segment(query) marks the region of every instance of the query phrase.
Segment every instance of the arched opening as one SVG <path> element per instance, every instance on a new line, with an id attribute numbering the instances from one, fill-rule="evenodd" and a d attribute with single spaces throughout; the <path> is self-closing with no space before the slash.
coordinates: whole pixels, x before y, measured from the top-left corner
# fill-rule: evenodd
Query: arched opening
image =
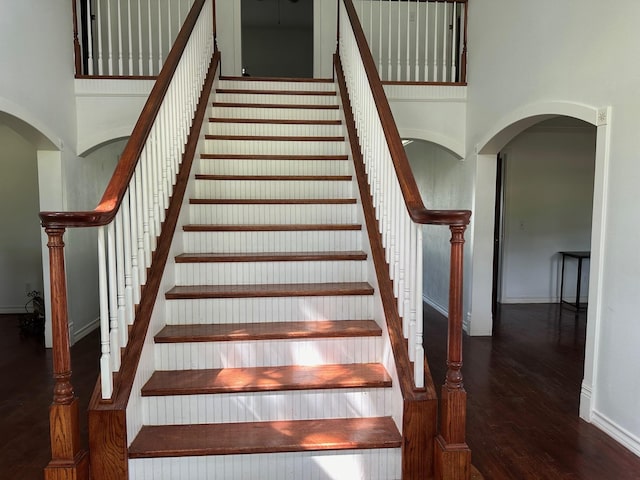
<path id="1" fill-rule="evenodd" d="M 38 148 L 49 143 L 36 129 L 14 116 L 0 112 L 0 167 L 2 171 L 0 178 L 0 217 L 3 226 L 0 230 L 0 314 L 26 314 L 25 305 L 31 298 L 30 293 L 36 291 L 40 296 L 44 295 L 40 224 L 38 216 L 40 209 L 38 175 Z"/>
<path id="2" fill-rule="evenodd" d="M 433 142 L 415 138 L 403 140 L 406 154 L 425 206 L 431 209 L 457 209 L 456 182 L 458 170 L 463 166 L 458 155 L 445 147 Z M 423 299 L 431 306 L 445 315 L 448 309 L 450 254 L 450 230 L 441 226 L 425 225 L 423 229 Z"/>
<path id="3" fill-rule="evenodd" d="M 595 137 L 593 177 L 591 228 L 589 233 L 590 249 L 588 301 L 583 378 L 580 399 L 580 416 L 589 421 L 591 417 L 592 407 L 591 391 L 596 371 L 595 345 L 599 330 L 600 314 L 598 302 L 601 288 L 603 235 L 605 209 L 606 173 L 608 161 L 609 123 L 609 109 L 596 109 L 583 105 L 554 103 L 550 104 L 528 106 L 502 122 L 477 148 L 475 193 L 474 202 L 473 253 L 471 281 L 471 330 L 476 334 L 491 334 L 494 319 L 491 313 L 492 283 L 487 280 L 493 277 L 495 211 L 496 195 L 497 155 L 521 133 L 543 121 L 559 117 L 568 117 L 584 121 L 597 128 L 581 126 L 591 130 L 591 138 Z M 550 278 L 553 267 L 552 257 L 546 266 Z M 558 251 L 553 256 L 557 267 Z M 554 287 L 548 287 L 551 292 Z"/>
<path id="4" fill-rule="evenodd" d="M 256 77 L 294 77 L 311 78 L 314 74 L 314 0 L 241 0 L 241 22 L 242 66 L 243 74 Z"/>

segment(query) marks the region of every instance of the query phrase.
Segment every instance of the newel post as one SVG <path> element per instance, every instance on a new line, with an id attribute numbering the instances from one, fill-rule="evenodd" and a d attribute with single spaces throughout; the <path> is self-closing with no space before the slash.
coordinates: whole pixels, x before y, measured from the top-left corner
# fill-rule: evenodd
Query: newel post
<path id="1" fill-rule="evenodd" d="M 471 452 L 465 441 L 466 419 L 466 393 L 463 386 L 462 367 L 462 295 L 463 273 L 463 254 L 465 225 L 451 225 L 451 253 L 448 340 L 447 370 L 445 383 L 442 388 L 441 401 L 440 434 L 436 437 L 435 448 L 435 471 L 437 479 L 456 480 L 468 480 L 470 476 Z"/>
<path id="2" fill-rule="evenodd" d="M 53 400 L 50 410 L 50 437 L 52 458 L 45 470 L 45 480 L 89 480 L 88 453 L 80 448 L 78 400 L 75 396 L 71 380 L 71 363 L 67 311 L 66 279 L 64 264 L 64 247 L 63 236 L 66 229 L 59 227 L 47 227 L 50 269 L 52 334 L 53 340 L 53 375 L 55 383 L 53 391 Z"/>

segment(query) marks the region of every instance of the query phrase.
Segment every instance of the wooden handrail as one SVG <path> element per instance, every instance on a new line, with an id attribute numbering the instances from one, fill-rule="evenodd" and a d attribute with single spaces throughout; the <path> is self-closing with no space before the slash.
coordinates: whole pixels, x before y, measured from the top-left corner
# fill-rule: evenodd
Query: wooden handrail
<path id="1" fill-rule="evenodd" d="M 403 478 L 423 478 L 434 473 L 437 479 L 469 480 L 470 476 L 470 452 L 465 439 L 466 417 L 466 393 L 463 386 L 462 367 L 462 304 L 464 233 L 470 220 L 471 212 L 467 210 L 429 210 L 424 205 L 412 172 L 374 61 L 352 0 L 342 0 L 347 13 L 387 145 L 398 183 L 409 216 L 415 223 L 449 226 L 451 233 L 451 258 L 450 263 L 447 371 L 441 397 L 440 427 L 433 450 L 433 472 L 420 467 L 432 464 L 421 464 L 419 458 L 424 456 L 424 449 L 420 452 L 411 452 L 403 449 Z M 407 382 L 402 370 L 406 370 L 406 359 L 404 353 L 398 356 L 396 347 L 393 354 L 400 365 L 398 372 L 406 408 L 411 402 L 411 395 L 406 396 Z M 410 445 L 425 438 L 414 430 L 402 428 L 405 443 Z M 389 316 L 385 308 L 385 314 L 393 320 L 388 327 L 392 343 L 400 326 L 395 311 Z M 343 75 L 340 60 L 336 58 L 336 69 L 343 92 L 343 103 L 349 94 L 340 79 Z M 352 135 L 358 135 L 349 113 L 344 113 Z M 404 415 L 425 415 L 417 409 L 410 412 L 405 410 Z M 387 279 L 380 282 L 382 295 Z M 355 149 L 354 159 L 359 159 L 359 148 Z M 383 305 L 388 304 L 383 297 Z"/>
<path id="2" fill-rule="evenodd" d="M 413 221 L 420 224 L 443 225 L 468 225 L 470 220 L 471 212 L 467 210 L 429 210 L 424 205 L 412 172 L 381 81 L 371 52 L 352 0 L 343 0 L 349 18 L 362 59 L 373 97 L 381 120 L 386 142 L 389 148 L 408 213 Z"/>
<path id="3" fill-rule="evenodd" d="M 138 161 L 157 115 L 174 73 L 204 4 L 206 0 L 195 0 L 193 5 L 182 27 L 145 104 L 140 116 L 124 149 L 119 162 L 100 202 L 96 208 L 90 211 L 56 212 L 45 211 L 40 213 L 41 222 L 44 227 L 56 227 L 60 228 L 77 227 L 90 227 L 107 225 L 112 221 L 119 208 L 135 170 Z"/>

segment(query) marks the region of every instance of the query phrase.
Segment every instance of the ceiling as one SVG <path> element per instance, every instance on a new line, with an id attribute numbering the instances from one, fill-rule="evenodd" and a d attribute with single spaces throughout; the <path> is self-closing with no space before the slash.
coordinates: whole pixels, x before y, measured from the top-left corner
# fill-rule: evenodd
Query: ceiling
<path id="1" fill-rule="evenodd" d="M 252 27 L 267 27 L 302 28 L 313 28 L 313 0 L 241 0 L 242 25 Z M 318 0 L 321 1 L 331 1 L 329 0 Z"/>

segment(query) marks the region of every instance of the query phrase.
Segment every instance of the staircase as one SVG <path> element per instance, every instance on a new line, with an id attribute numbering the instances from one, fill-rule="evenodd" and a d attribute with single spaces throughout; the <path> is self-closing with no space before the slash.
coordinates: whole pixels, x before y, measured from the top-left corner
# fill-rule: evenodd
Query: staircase
<path id="1" fill-rule="evenodd" d="M 402 400 L 397 386 L 384 318 L 379 305 L 363 216 L 333 81 L 280 81 L 260 79 L 221 78 L 216 85 L 211 116 L 199 160 L 195 165 L 182 216 L 186 219 L 172 246 L 177 252 L 168 271 L 175 272 L 175 282 L 164 292 L 165 324 L 146 345 L 155 360 L 155 370 L 139 391 L 140 402 L 135 404 L 143 425 L 129 446 L 129 479 L 400 479 Z"/>

